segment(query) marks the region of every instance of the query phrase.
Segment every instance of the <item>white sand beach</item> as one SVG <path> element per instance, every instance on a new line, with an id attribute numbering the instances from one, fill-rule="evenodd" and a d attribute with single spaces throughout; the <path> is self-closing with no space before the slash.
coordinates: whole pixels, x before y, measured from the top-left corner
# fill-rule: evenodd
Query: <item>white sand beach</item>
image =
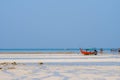
<path id="1" fill-rule="evenodd" d="M 85 56 L 87 55 L 76 54 L 72 53 L 74 54 L 69 53 L 71 54 L 57 54 L 59 53 L 54 54 L 56 53 L 52 54 L 48 53 L 44 54 L 40 53 L 34 54 L 35 53 L 31 54 L 27 53 L 23 54 L 22 52 L 22 54 L 18 53 L 1 53 L 0 56 L 0 62 L 16 62 L 29 63 L 33 62 L 35 63 L 42 62 L 46 63 L 44 62 L 120 62 L 120 55 L 115 55 L 111 54 L 105 55 L 89 55 Z"/>
<path id="2" fill-rule="evenodd" d="M 92 55 L 86 56 L 78 54 L 11 54 L 13 53 L 9 54 L 8 53 L 4 54 L 2 53 L 0 56 L 0 78 L 3 80 L 120 80 L 120 55 L 98 55 L 96 56 Z M 104 65 L 98 64 L 100 63 L 104 63 Z M 110 63 L 110 65 L 107 65 L 107 63 Z M 92 65 L 93 61 L 95 63 Z M 86 63 L 85 65 L 82 63 Z M 60 63 L 65 63 L 63 64 Z M 111 63 L 116 63 L 114 64 Z"/>

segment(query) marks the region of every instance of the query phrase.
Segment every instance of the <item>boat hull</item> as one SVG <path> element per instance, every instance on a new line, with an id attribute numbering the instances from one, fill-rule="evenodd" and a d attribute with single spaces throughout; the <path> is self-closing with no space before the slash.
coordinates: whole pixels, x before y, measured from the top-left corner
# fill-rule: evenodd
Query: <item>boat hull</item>
<path id="1" fill-rule="evenodd" d="M 89 55 L 94 53 L 92 52 L 88 52 L 81 49 L 80 48 L 80 52 L 85 55 Z"/>

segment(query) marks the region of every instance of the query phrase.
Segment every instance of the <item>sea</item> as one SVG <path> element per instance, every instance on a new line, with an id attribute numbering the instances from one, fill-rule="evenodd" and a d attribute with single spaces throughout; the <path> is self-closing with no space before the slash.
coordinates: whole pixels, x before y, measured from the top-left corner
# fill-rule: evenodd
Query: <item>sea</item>
<path id="1" fill-rule="evenodd" d="M 36 48 L 32 49 L 34 48 L 30 49 L 31 48 L 27 49 L 0 49 L 0 52 L 70 52 L 79 53 L 80 52 L 80 48 L 42 48 L 44 49 L 40 48 Z M 103 52 L 106 53 L 110 53 L 108 54 L 114 53 L 118 53 L 118 49 L 116 48 L 117 49 L 113 48 L 102 48 Z M 101 48 L 83 48 L 83 50 L 91 51 L 96 50 L 97 50 L 99 53 Z M 114 51 L 111 51 L 112 50 Z"/>

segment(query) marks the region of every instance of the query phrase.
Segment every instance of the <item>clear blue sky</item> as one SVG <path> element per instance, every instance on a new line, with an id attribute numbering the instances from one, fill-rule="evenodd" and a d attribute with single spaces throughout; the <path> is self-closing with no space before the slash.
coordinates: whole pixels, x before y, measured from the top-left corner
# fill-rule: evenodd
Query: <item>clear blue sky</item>
<path id="1" fill-rule="evenodd" d="M 99 47 L 108 48 L 115 48 L 120 47 L 120 0 L 0 0 L 0 48 L 77 48 L 82 47 L 86 48 L 91 47 L 96 47 L 101 48 Z"/>

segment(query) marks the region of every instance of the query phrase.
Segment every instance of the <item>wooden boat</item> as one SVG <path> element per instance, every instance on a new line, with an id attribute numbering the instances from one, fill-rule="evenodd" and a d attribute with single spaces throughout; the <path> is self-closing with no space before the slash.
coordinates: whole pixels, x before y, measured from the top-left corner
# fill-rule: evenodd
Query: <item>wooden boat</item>
<path id="1" fill-rule="evenodd" d="M 80 52 L 85 55 L 95 54 L 93 53 L 95 52 L 88 52 L 81 49 L 80 48 Z"/>

